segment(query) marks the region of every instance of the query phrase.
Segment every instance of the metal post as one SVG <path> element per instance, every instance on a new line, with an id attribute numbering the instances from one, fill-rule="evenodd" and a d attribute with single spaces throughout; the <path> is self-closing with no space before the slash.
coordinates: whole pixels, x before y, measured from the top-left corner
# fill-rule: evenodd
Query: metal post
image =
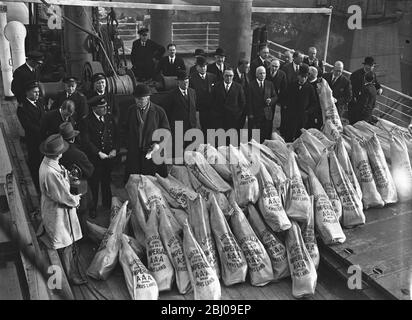
<path id="1" fill-rule="evenodd" d="M 206 51 L 208 54 L 209 50 L 209 22 L 207 22 L 206 27 Z"/>
<path id="2" fill-rule="evenodd" d="M 328 24 L 326 38 L 325 48 L 324 55 L 324 62 L 327 62 L 328 47 L 329 43 L 330 32 L 331 24 L 332 12 L 333 8 L 331 5 L 330 8 L 331 12 L 329 13 L 328 20 Z"/>

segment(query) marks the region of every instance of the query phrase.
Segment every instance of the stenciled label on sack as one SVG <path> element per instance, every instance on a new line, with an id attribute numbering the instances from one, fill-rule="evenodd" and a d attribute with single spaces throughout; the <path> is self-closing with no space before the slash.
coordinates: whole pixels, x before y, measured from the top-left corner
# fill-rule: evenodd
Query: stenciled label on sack
<path id="1" fill-rule="evenodd" d="M 299 243 L 295 242 L 294 244 L 290 246 L 288 254 L 290 265 L 291 263 L 292 274 L 294 277 L 299 278 L 306 276 L 310 273 L 308 257 L 304 254 L 303 249 L 300 245 Z"/>
<path id="2" fill-rule="evenodd" d="M 276 189 L 273 184 L 269 182 L 264 184 L 261 196 L 262 198 L 264 207 L 270 211 L 276 212 L 283 211 L 283 209 L 280 197 L 279 197 Z"/>
<path id="3" fill-rule="evenodd" d="M 241 249 L 236 242 L 233 236 L 228 233 L 223 233 L 219 239 L 221 243 L 222 251 L 226 258 L 225 264 L 232 272 L 244 266 L 246 262 L 243 258 L 241 253 Z"/>
<path id="4" fill-rule="evenodd" d="M 147 247 L 148 267 L 149 271 L 154 272 L 158 272 L 163 270 L 167 268 L 165 262 L 168 258 L 162 243 L 159 235 L 154 235 L 147 238 Z"/>
<path id="5" fill-rule="evenodd" d="M 353 211 L 359 208 L 357 201 L 355 201 L 354 197 L 355 195 L 349 191 L 347 185 L 342 181 L 344 180 L 339 180 L 339 181 L 336 185 L 336 189 L 340 197 L 343 209 L 349 211 Z"/>
<path id="6" fill-rule="evenodd" d="M 324 189 L 330 200 L 338 200 L 339 198 L 337 193 L 336 190 L 332 184 L 332 183 L 329 182 L 324 184 Z"/>
<path id="7" fill-rule="evenodd" d="M 366 160 L 361 160 L 357 163 L 356 168 L 358 170 L 360 178 L 360 183 L 369 183 L 373 182 L 374 179 L 373 178 L 372 171 L 368 161 Z"/>
<path id="8" fill-rule="evenodd" d="M 208 237 L 203 238 L 199 243 L 208 260 L 212 267 L 217 266 L 217 255 L 216 251 L 214 247 L 212 238 L 210 236 L 206 236 Z"/>
<path id="9" fill-rule="evenodd" d="M 315 195 L 315 200 L 316 212 L 320 213 L 319 215 L 321 218 L 321 222 L 325 224 L 333 224 L 338 223 L 335 212 L 332 205 L 330 203 L 325 195 L 317 195 L 316 197 Z"/>
<path id="10" fill-rule="evenodd" d="M 306 228 L 302 233 L 302 237 L 304 241 L 306 247 L 312 258 L 313 257 L 317 257 L 317 255 L 313 254 L 317 251 L 316 248 L 316 242 L 315 238 L 314 227 L 311 225 L 310 225 L 306 227 Z"/>
<path id="11" fill-rule="evenodd" d="M 373 176 L 374 176 L 377 187 L 380 189 L 388 188 L 389 184 L 388 178 L 387 177 L 386 172 L 383 167 L 379 164 L 374 164 L 370 167 L 372 168 Z"/>
<path id="12" fill-rule="evenodd" d="M 276 237 L 268 230 L 263 230 L 260 234 L 261 239 L 263 244 L 267 251 L 271 259 L 272 263 L 279 264 L 285 261 L 287 257 L 286 249 L 284 245 L 276 239 Z"/>
<path id="13" fill-rule="evenodd" d="M 138 289 L 145 289 L 156 286 L 156 283 L 154 279 L 148 272 L 146 268 L 141 262 L 136 259 L 133 259 L 129 265 L 132 275 L 135 279 L 135 288 Z"/>
<path id="14" fill-rule="evenodd" d="M 300 179 L 296 176 L 295 175 L 292 179 L 291 184 L 291 199 L 295 201 L 300 201 L 309 202 L 309 199 L 304 186 Z"/>
<path id="15" fill-rule="evenodd" d="M 167 245 L 170 251 L 171 255 L 172 258 L 175 263 L 174 265 L 176 272 L 183 272 L 187 271 L 187 267 L 184 255 L 183 250 L 182 242 L 175 236 L 173 236 L 168 240 Z"/>
<path id="16" fill-rule="evenodd" d="M 168 191 L 170 194 L 182 208 L 187 208 L 188 204 L 188 197 L 184 190 L 180 188 L 170 187 Z"/>
<path id="17" fill-rule="evenodd" d="M 198 249 L 194 249 L 187 253 L 187 259 L 189 260 L 190 268 L 191 268 L 196 287 L 205 287 L 210 285 L 215 282 L 217 278 L 212 275 L 214 275 L 214 271 L 206 261 L 205 262 L 201 253 Z"/>
<path id="18" fill-rule="evenodd" d="M 266 267 L 262 259 L 264 252 L 259 244 L 258 239 L 254 236 L 246 236 L 238 242 L 242 249 L 249 267 L 249 272 L 258 272 L 262 270 Z"/>
<path id="19" fill-rule="evenodd" d="M 241 166 L 239 166 L 236 171 L 236 174 L 239 178 L 239 186 L 251 185 L 257 181 L 255 176 L 251 175 L 250 171 L 246 168 Z"/>

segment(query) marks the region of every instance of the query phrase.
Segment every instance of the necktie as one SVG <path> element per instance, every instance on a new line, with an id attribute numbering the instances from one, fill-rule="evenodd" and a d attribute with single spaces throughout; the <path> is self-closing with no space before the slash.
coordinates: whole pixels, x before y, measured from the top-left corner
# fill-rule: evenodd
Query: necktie
<path id="1" fill-rule="evenodd" d="M 174 59 L 172 58 L 170 58 L 170 64 L 173 64 L 174 63 Z"/>
<path id="2" fill-rule="evenodd" d="M 143 128 L 144 124 L 143 119 L 143 109 L 139 108 L 138 108 L 137 112 L 138 130 L 138 146 L 141 147 L 142 147 L 143 141 Z"/>
<path id="3" fill-rule="evenodd" d="M 103 125 L 104 123 L 104 117 L 102 116 L 100 116 L 100 121 Z"/>
<path id="4" fill-rule="evenodd" d="M 299 66 L 297 64 L 295 67 L 295 71 L 297 74 L 299 70 Z"/>
<path id="5" fill-rule="evenodd" d="M 142 46 L 145 47 L 145 42 L 142 42 Z"/>
<path id="6" fill-rule="evenodd" d="M 229 84 L 226 84 L 226 94 L 228 92 L 230 87 Z"/>

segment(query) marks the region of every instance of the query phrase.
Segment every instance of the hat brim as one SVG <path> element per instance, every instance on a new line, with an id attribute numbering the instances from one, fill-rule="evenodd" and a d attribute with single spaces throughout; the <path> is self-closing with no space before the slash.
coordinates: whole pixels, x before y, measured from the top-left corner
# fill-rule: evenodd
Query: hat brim
<path id="1" fill-rule="evenodd" d="M 45 141 L 43 141 L 40 145 L 39 149 L 42 154 L 46 156 L 56 156 L 62 154 L 68 150 L 69 146 L 68 142 L 67 142 L 63 140 L 63 148 L 53 153 L 48 152 L 45 148 Z"/>
<path id="2" fill-rule="evenodd" d="M 69 140 L 79 135 L 80 131 L 76 130 L 73 130 L 72 134 L 69 136 L 68 137 L 64 136 L 63 137 L 64 140 Z"/>

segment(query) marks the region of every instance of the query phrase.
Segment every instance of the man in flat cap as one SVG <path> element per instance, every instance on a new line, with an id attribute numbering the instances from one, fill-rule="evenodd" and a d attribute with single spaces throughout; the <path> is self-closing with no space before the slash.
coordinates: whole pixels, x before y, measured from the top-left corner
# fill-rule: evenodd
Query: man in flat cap
<path id="1" fill-rule="evenodd" d="M 111 189 L 111 173 L 115 163 L 115 159 L 119 150 L 118 131 L 113 116 L 107 112 L 107 103 L 105 99 L 100 96 L 96 96 L 89 101 L 91 111 L 81 123 L 80 128 L 82 145 L 84 150 L 95 169 L 89 181 L 93 199 L 89 214 L 91 218 L 95 218 L 98 204 L 98 198 L 100 186 L 101 186 L 102 204 L 104 208 L 109 209 L 111 205 L 112 194 Z"/>
<path id="2" fill-rule="evenodd" d="M 149 30 L 147 28 L 143 28 L 138 31 L 139 36 L 141 37 L 133 42 L 131 53 L 131 61 L 133 66 L 133 70 L 137 79 L 141 81 L 152 79 L 154 76 L 155 69 L 155 65 L 165 53 L 165 48 L 152 40 L 148 38 L 148 34 Z"/>
<path id="3" fill-rule="evenodd" d="M 81 120 L 86 117 L 88 113 L 88 109 L 87 100 L 84 94 L 77 90 L 78 80 L 76 77 L 68 76 L 63 79 L 64 86 L 64 90 L 58 93 L 51 107 L 51 111 L 60 108 L 64 100 L 70 100 L 74 102 L 75 106 L 75 113 L 73 114 L 73 118 L 77 126 Z"/>
<path id="4" fill-rule="evenodd" d="M 75 105 L 72 100 L 66 99 L 62 103 L 59 107 L 60 108 L 47 112 L 41 120 L 40 129 L 41 137 L 42 141 L 46 139 L 50 135 L 59 133 L 59 126 L 64 122 L 71 122 L 74 128 L 78 126 L 73 117 L 75 110 Z"/>
<path id="5" fill-rule="evenodd" d="M 179 152 L 182 151 L 174 148 L 186 147 L 192 142 L 183 142 L 184 133 L 188 130 L 197 127 L 197 121 L 196 94 L 195 90 L 189 87 L 189 77 L 186 72 L 181 70 L 177 74 L 177 87 L 169 93 L 165 104 L 164 105 L 170 126 L 173 139 L 174 150 L 177 150 L 176 156 L 184 154 Z M 183 132 L 183 137 L 175 137 L 176 132 Z M 182 124 L 182 131 L 181 131 L 176 127 Z"/>
<path id="6" fill-rule="evenodd" d="M 44 106 L 39 101 L 39 97 L 40 93 L 39 84 L 37 81 L 28 81 L 23 88 L 25 98 L 24 99 L 17 109 L 17 117 L 25 132 L 25 141 L 28 153 L 28 165 L 34 184 L 39 192 L 38 172 L 41 161 L 41 155 L 39 150 L 39 146 L 42 140 L 40 127 L 41 125 L 41 120 L 45 114 Z"/>
<path id="7" fill-rule="evenodd" d="M 17 100 L 21 104 L 25 99 L 25 86 L 28 82 L 33 81 L 39 81 L 39 74 L 38 69 L 43 63 L 44 57 L 42 53 L 36 51 L 32 51 L 27 54 L 26 63 L 20 66 L 14 71 L 12 80 L 11 89 Z"/>
<path id="8" fill-rule="evenodd" d="M 156 164 L 150 156 L 151 153 L 155 148 L 158 142 L 152 140 L 153 134 L 157 129 L 167 129 L 170 133 L 170 125 L 164 109 L 150 101 L 151 92 L 149 87 L 144 84 L 140 84 L 135 87 L 134 94 L 135 103 L 129 107 L 125 123 L 121 126 L 126 129 L 126 141 L 127 155 L 125 169 L 125 181 L 127 181 L 130 174 L 154 175 L 157 173 L 162 176 L 167 176 L 166 164 Z"/>
<path id="9" fill-rule="evenodd" d="M 301 135 L 301 129 L 306 127 L 309 119 L 309 116 L 315 112 L 317 104 L 316 94 L 313 86 L 308 82 L 309 68 L 307 64 L 301 64 L 298 71 L 296 83 L 294 81 L 288 88 L 288 92 L 286 100 L 286 108 L 285 112 L 286 117 L 286 121 L 284 129 L 284 137 L 286 142 L 292 142 Z"/>
<path id="10" fill-rule="evenodd" d="M 372 82 L 377 90 L 377 94 L 380 95 L 383 93 L 383 89 L 377 79 L 376 75 L 374 71 L 376 64 L 373 57 L 365 57 L 363 64 L 363 68 L 361 68 L 353 72 L 350 77 L 350 80 L 352 88 L 352 100 L 350 104 L 349 108 L 354 108 L 360 95 L 365 83 L 365 74 L 368 72 L 372 72 L 373 76 Z"/>
<path id="11" fill-rule="evenodd" d="M 190 88 L 194 89 L 196 93 L 196 106 L 199 113 L 199 119 L 202 131 L 205 135 L 208 129 L 214 128 L 214 120 L 216 116 L 213 113 L 212 106 L 213 102 L 212 89 L 216 82 L 216 75 L 212 73 L 207 72 L 207 67 L 208 65 L 205 57 L 199 56 L 196 60 L 196 72 L 192 73 L 190 76 L 189 84 Z"/>
<path id="12" fill-rule="evenodd" d="M 214 63 L 208 65 L 207 68 L 207 72 L 215 74 L 217 78 L 217 81 L 223 81 L 223 75 L 224 71 L 230 67 L 227 63 L 225 63 L 226 56 L 225 52 L 223 48 L 217 48 L 214 53 L 215 61 Z"/>

